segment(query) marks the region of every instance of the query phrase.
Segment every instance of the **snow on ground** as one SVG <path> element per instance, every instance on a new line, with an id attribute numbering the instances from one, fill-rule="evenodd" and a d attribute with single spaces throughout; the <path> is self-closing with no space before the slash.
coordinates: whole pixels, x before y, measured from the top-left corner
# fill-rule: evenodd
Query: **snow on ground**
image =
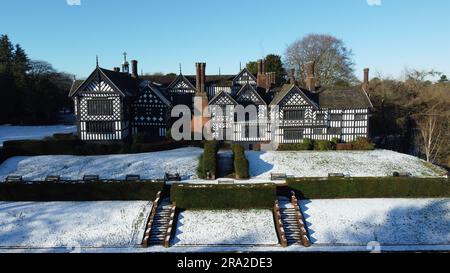
<path id="1" fill-rule="evenodd" d="M 0 202 L 0 249 L 7 248 L 34 248 L 67 247 L 71 248 L 84 247 L 132 247 L 141 243 L 147 218 L 151 208 L 151 202 L 143 201 L 105 201 L 100 202 Z"/>
<path id="2" fill-rule="evenodd" d="M 338 199 L 336 200 L 301 200 L 300 204 L 306 220 L 313 244 L 318 245 L 358 245 L 365 246 L 370 242 L 376 242 L 382 245 L 450 245 L 450 199 Z"/>
<path id="3" fill-rule="evenodd" d="M 40 156 L 13 157 L 6 160 L 0 167 L 0 181 L 4 180 L 7 175 L 22 175 L 25 180 L 43 180 L 48 175 L 59 175 L 64 179 L 81 179 L 84 174 L 97 174 L 104 179 L 124 179 L 127 174 L 138 174 L 144 179 L 151 179 L 164 178 L 165 172 L 174 173 L 179 173 L 182 179 L 196 178 L 196 170 L 198 163 L 198 158 L 202 152 L 202 148 L 189 147 L 165 151 L 135 154 L 110 155 L 94 156 L 80 156 L 62 155 Z"/>
<path id="4" fill-rule="evenodd" d="M 269 151 L 265 152 L 251 151 L 247 151 L 246 154 L 250 164 L 249 171 L 251 177 L 270 179 L 270 173 L 285 173 L 297 177 L 327 177 L 329 173 L 343 173 L 355 177 L 371 177 L 392 176 L 393 171 L 405 172 L 409 172 L 414 176 L 440 176 L 445 174 L 445 171 L 436 166 L 430 165 L 424 161 L 416 157 L 387 150 L 376 150 L 372 151 L 328 151 L 324 152 L 318 151 Z"/>
<path id="5" fill-rule="evenodd" d="M 76 132 L 76 126 L 72 125 L 62 125 L 40 126 L 18 126 L 4 125 L 0 125 L 0 147 L 3 146 L 3 142 L 10 140 L 17 140 L 42 139 L 46 137 L 51 136 L 56 133 L 69 133 Z"/>
<path id="6" fill-rule="evenodd" d="M 198 245 L 214 245 L 277 245 L 278 241 L 275 229 L 271 210 L 231 210 L 211 211 L 203 210 L 199 211 L 191 210 L 186 210 L 179 214 L 176 234 L 173 240 L 174 246 Z"/>

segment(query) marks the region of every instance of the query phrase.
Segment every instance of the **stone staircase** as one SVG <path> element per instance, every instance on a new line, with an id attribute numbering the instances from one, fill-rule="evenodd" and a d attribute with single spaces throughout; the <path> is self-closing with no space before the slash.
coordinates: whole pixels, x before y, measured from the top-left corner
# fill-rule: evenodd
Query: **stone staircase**
<path id="1" fill-rule="evenodd" d="M 294 195 L 291 199 L 284 196 L 277 196 L 282 225 L 284 230 L 284 234 L 288 245 L 296 244 L 300 244 L 305 246 L 309 246 L 310 244 L 306 228 L 305 227 L 302 215 L 298 206 L 299 205 L 295 205 L 297 201 Z"/>
<path id="2" fill-rule="evenodd" d="M 148 241 L 148 246 L 155 245 L 163 245 L 168 229 L 172 226 L 171 219 L 172 221 L 171 215 L 173 211 L 173 204 L 171 204 L 169 198 L 164 198 L 159 204 L 156 210 L 155 216 L 152 221 L 152 224 Z"/>

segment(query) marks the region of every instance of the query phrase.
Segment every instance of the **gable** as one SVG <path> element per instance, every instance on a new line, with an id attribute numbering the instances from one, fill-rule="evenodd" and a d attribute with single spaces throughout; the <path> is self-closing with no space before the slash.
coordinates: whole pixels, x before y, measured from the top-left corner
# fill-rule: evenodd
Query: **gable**
<path id="1" fill-rule="evenodd" d="M 170 106 L 170 102 L 165 98 L 160 91 L 148 85 L 144 87 L 142 92 L 139 96 L 134 102 L 136 104 L 142 104 L 155 105 L 159 104 L 161 105 Z"/>
<path id="2" fill-rule="evenodd" d="M 250 104 L 261 105 L 261 104 L 265 105 L 266 103 L 252 86 L 248 84 L 246 84 L 236 95 L 236 101 L 240 103 L 241 104 Z"/>
<path id="3" fill-rule="evenodd" d="M 76 88 L 72 90 L 70 96 L 74 96 L 78 93 L 94 94 L 98 93 L 98 94 L 102 93 L 103 94 L 107 93 L 112 94 L 116 94 L 125 95 L 99 68 L 96 68 L 87 79 Z"/>
<path id="4" fill-rule="evenodd" d="M 195 87 L 190 82 L 187 78 L 182 75 L 179 75 L 167 88 L 170 93 L 195 93 Z"/>
<path id="5" fill-rule="evenodd" d="M 236 105 L 237 103 L 229 94 L 224 91 L 222 91 L 213 98 L 211 100 L 209 104 L 210 105 Z"/>
<path id="6" fill-rule="evenodd" d="M 242 85 L 249 84 L 256 85 L 256 77 L 246 68 L 245 68 L 233 79 L 233 83 L 235 84 Z"/>
<path id="7" fill-rule="evenodd" d="M 314 108 L 314 109 L 318 109 L 318 106 L 305 95 L 301 89 L 294 85 L 284 85 L 281 91 L 277 94 L 276 94 L 274 98 L 270 104 L 272 105 L 287 106 L 310 106 Z"/>

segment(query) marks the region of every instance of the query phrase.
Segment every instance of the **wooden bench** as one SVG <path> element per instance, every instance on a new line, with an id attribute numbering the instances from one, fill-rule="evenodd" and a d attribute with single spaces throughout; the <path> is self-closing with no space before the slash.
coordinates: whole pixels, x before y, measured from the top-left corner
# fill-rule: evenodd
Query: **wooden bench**
<path id="1" fill-rule="evenodd" d="M 135 181 L 140 180 L 140 175 L 127 174 L 125 180 L 128 181 Z"/>
<path id="2" fill-rule="evenodd" d="M 5 180 L 7 182 L 11 182 L 9 183 L 16 182 L 22 182 L 23 180 L 22 176 L 15 176 L 11 175 L 13 176 L 7 176 Z"/>
<path id="3" fill-rule="evenodd" d="M 60 176 L 54 175 L 48 175 L 45 179 L 46 182 L 59 182 L 60 180 Z"/>
<path id="4" fill-rule="evenodd" d="M 284 173 L 271 173 L 271 178 L 272 182 L 274 180 L 283 180 L 287 179 L 287 175 Z"/>
<path id="5" fill-rule="evenodd" d="M 99 181 L 99 175 L 84 175 L 83 177 L 83 181 L 88 182 L 94 182 Z"/>
<path id="6" fill-rule="evenodd" d="M 219 179 L 218 182 L 218 184 L 229 185 L 230 185 L 234 184 L 234 180 L 230 179 Z"/>
<path id="7" fill-rule="evenodd" d="M 397 172 L 393 172 L 393 176 L 396 177 L 411 177 L 412 175 L 411 173 L 407 172 L 399 172 L 395 171 Z"/>
<path id="8" fill-rule="evenodd" d="M 328 177 L 344 177 L 346 176 L 342 173 L 328 173 Z"/>
<path id="9" fill-rule="evenodd" d="M 165 173 L 165 181 L 181 181 L 181 177 L 180 176 L 178 173 L 174 174 Z"/>

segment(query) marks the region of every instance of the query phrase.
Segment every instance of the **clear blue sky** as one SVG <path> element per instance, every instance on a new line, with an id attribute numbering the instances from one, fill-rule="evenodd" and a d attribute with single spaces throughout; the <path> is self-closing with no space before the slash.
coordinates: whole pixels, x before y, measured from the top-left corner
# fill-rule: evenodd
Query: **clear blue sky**
<path id="1" fill-rule="evenodd" d="M 182 62 L 183 74 L 194 73 L 196 61 L 207 61 L 207 74 L 218 73 L 219 66 L 223 74 L 238 72 L 239 64 L 259 58 L 268 53 L 283 54 L 288 44 L 310 32 L 331 34 L 344 40 L 347 46 L 353 50 L 358 73 L 366 66 L 386 76 L 399 76 L 406 67 L 422 69 L 435 69 L 450 75 L 450 0 L 381 0 L 381 5 L 369 5 L 368 2 L 380 2 L 380 0 L 290 0 L 282 1 L 250 0 L 246 1 L 230 0 L 226 1 L 206 0 L 82 0 L 80 5 L 67 5 L 80 0 L 15 0 L 0 2 L 0 33 L 9 35 L 13 43 L 20 43 L 26 50 L 31 58 L 49 61 L 58 69 L 84 77 L 88 75 L 95 65 L 95 55 L 99 54 L 101 67 L 111 68 L 119 65 L 122 59 L 122 52 L 127 51 L 131 59 L 138 59 L 140 67 L 145 73 L 178 71 L 178 64 Z"/>

